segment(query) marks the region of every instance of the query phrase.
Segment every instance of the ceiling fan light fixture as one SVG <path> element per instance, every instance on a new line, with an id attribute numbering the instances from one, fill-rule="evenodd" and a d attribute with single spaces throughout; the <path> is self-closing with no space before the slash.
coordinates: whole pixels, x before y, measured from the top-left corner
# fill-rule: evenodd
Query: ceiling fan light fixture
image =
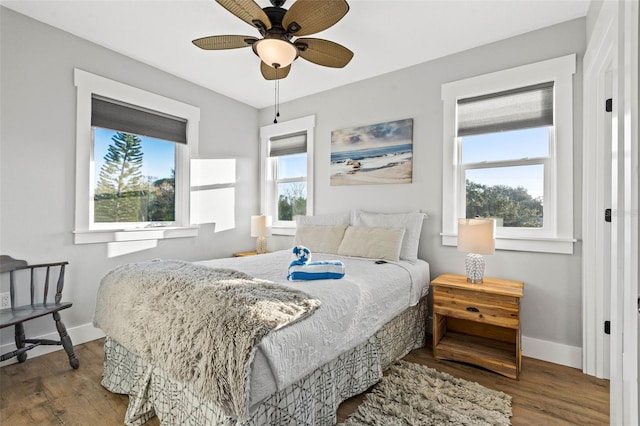
<path id="1" fill-rule="evenodd" d="M 273 7 L 262 7 L 254 0 L 214 0 L 220 5 L 237 17 L 257 30 L 263 38 L 241 35 L 217 35 L 199 38 L 192 41 L 195 46 L 205 50 L 220 50 L 242 48 L 251 46 L 254 54 L 260 58 L 260 71 L 265 80 L 279 80 L 287 77 L 291 69 L 291 65 L 299 56 L 306 61 L 326 67 L 341 68 L 347 65 L 353 57 L 353 52 L 338 43 L 318 38 L 300 37 L 321 32 L 331 27 L 341 20 L 349 10 L 348 0 L 295 0 L 288 10 L 282 7 L 287 0 L 269 0 Z"/>
<path id="2" fill-rule="evenodd" d="M 274 68 L 283 68 L 291 64 L 298 57 L 298 50 L 291 42 L 277 38 L 265 38 L 254 42 L 253 47 L 254 51 L 261 59 L 264 63 Z"/>

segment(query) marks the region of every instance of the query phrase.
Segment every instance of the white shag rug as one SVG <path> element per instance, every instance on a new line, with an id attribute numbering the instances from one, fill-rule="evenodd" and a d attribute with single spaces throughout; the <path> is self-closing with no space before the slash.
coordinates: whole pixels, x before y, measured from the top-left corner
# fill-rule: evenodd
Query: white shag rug
<path id="1" fill-rule="evenodd" d="M 511 396 L 499 391 L 491 390 L 476 383 L 460 379 L 428 367 L 401 360 L 392 366 L 381 380 L 366 397 L 357 410 L 342 424 L 346 426 L 375 425 L 395 426 L 406 425 L 443 425 L 447 426 L 470 425 L 510 425 L 511 409 Z"/>

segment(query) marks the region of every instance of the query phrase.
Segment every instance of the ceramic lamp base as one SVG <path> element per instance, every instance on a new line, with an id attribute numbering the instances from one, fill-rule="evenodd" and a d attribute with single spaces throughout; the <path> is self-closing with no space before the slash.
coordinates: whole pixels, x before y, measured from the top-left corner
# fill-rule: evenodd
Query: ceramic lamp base
<path id="1" fill-rule="evenodd" d="M 472 283 L 482 283 L 485 269 L 485 261 L 483 255 L 472 253 L 468 253 L 465 259 L 465 265 L 467 280 L 467 282 Z"/>
<path id="2" fill-rule="evenodd" d="M 267 241 L 266 237 L 257 237 L 256 244 L 256 250 L 257 254 L 262 254 L 267 253 Z"/>

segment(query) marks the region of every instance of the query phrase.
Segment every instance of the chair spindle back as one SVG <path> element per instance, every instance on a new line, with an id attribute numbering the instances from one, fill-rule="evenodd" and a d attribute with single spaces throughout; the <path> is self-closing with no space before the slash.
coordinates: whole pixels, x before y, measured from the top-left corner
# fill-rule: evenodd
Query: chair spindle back
<path id="1" fill-rule="evenodd" d="M 59 304 L 62 299 L 62 294 L 64 286 L 65 268 L 68 262 L 62 262 L 20 266 L 10 271 L 10 290 L 11 308 L 16 307 L 15 297 L 16 291 L 16 271 L 30 269 L 30 304 L 34 305 L 40 302 L 37 299 L 37 285 L 38 279 L 36 271 L 40 269 L 46 268 L 42 299 L 42 303 L 47 304 L 49 296 L 50 278 L 53 268 L 59 267 L 57 281 L 55 290 L 54 303 Z M 56 273 L 54 268 L 53 272 Z"/>

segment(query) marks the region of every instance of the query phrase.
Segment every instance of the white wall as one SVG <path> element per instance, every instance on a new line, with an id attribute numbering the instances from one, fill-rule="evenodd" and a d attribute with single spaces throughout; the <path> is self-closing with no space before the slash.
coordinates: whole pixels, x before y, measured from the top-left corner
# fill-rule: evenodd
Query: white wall
<path id="1" fill-rule="evenodd" d="M 259 212 L 257 179 L 258 129 L 256 109 L 223 96 L 4 8 L 0 7 L 1 66 L 0 85 L 1 100 L 0 161 L 0 253 L 34 262 L 69 260 L 64 297 L 75 304 L 61 316 L 74 337 L 91 335 L 91 330 L 82 326 L 92 322 L 97 286 L 102 275 L 119 264 L 152 258 L 175 258 L 194 260 L 230 256 L 233 252 L 251 250 L 255 241 L 250 237 L 249 216 Z M 199 107 L 201 111 L 199 157 L 207 159 L 230 159 L 236 162 L 236 182 L 232 186 L 236 203 L 223 209 L 232 219 L 228 230 L 215 229 L 213 224 L 202 224 L 198 237 L 159 241 L 156 248 L 109 259 L 106 244 L 74 245 L 72 235 L 74 225 L 75 169 L 76 90 L 73 83 L 73 71 L 75 67 Z M 56 331 L 50 317 L 26 323 L 27 335 L 32 337 Z M 4 346 L 13 341 L 13 329 L 5 329 L 0 336 L 0 345 Z M 7 283 L 3 281 L 0 291 L 8 291 Z"/>
<path id="2" fill-rule="evenodd" d="M 280 108 L 280 121 L 316 114 L 317 124 L 315 138 L 315 199 L 316 213 L 337 212 L 357 208 L 381 211 L 401 211 L 420 209 L 428 213 L 429 219 L 424 223 L 419 252 L 420 256 L 431 263 L 432 278 L 443 272 L 463 273 L 464 253 L 457 252 L 455 248 L 441 246 L 442 174 L 442 118 L 441 84 L 490 72 L 574 53 L 578 56 L 577 72 L 574 78 L 574 221 L 575 237 L 579 239 L 581 231 L 581 163 L 582 59 L 585 49 L 585 19 L 579 19 L 474 49 L 284 104 Z M 566 255 L 500 251 L 486 259 L 488 276 L 525 281 L 522 311 L 523 344 L 525 353 L 557 362 L 579 366 L 581 341 L 581 247 L 577 242 L 573 255 Z M 329 186 L 330 135 L 332 130 L 395 120 L 404 118 L 414 118 L 414 154 L 413 183 L 401 185 Z M 266 108 L 260 111 L 259 125 L 271 124 L 273 108 Z M 287 237 L 273 237 L 273 246 L 288 247 L 292 240 Z M 446 40 L 428 40 L 427 43 L 442 43 Z M 286 89 L 286 79 L 280 84 Z"/>

